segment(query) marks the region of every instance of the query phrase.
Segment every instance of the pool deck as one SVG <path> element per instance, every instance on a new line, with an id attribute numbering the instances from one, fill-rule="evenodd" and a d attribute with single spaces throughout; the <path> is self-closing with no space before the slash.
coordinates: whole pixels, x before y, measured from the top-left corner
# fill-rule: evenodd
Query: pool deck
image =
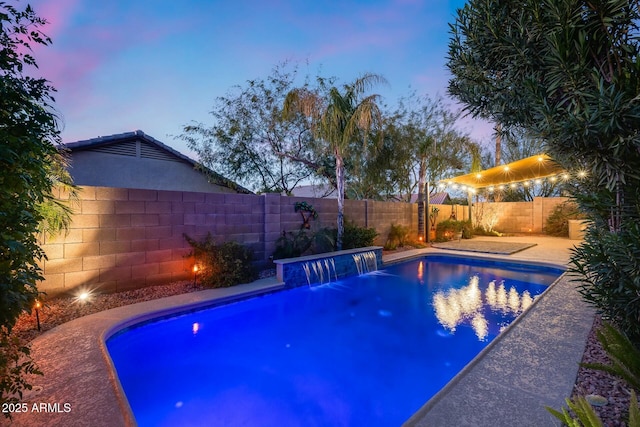
<path id="1" fill-rule="evenodd" d="M 561 407 L 572 391 L 588 334 L 593 321 L 594 311 L 584 303 L 569 278 L 565 274 L 515 322 L 442 390 L 406 422 L 405 426 L 560 426 L 543 406 Z M 226 300 L 245 293 L 261 293 L 280 289 L 283 285 L 273 278 L 234 287 L 202 291 L 130 305 L 79 318 L 44 333 L 32 342 L 32 356 L 46 376 L 31 380 L 37 390 L 25 396 L 28 412 L 14 415 L 13 426 L 69 426 L 114 427 L 135 425 L 126 402 L 119 391 L 119 384 L 109 368 L 109 358 L 104 345 L 104 337 L 114 330 L 128 324 L 130 318 L 150 318 L 168 311 L 179 311 L 186 306 L 204 306 L 215 300 Z M 578 242 L 566 239 L 541 236 L 520 237 L 480 237 L 473 240 L 495 240 L 532 243 L 537 245 L 509 256 L 482 254 L 482 257 L 507 260 L 520 260 L 565 265 L 568 261 L 571 247 Z M 477 258 L 473 253 L 429 248 L 398 253 L 382 257 L 386 263 L 428 253 L 446 253 Z M 66 413 L 64 404 L 70 404 L 70 411 Z"/>

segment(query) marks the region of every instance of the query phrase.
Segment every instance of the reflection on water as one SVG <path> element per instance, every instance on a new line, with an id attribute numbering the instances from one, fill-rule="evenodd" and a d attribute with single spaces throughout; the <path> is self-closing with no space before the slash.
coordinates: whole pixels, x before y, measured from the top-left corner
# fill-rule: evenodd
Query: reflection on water
<path id="1" fill-rule="evenodd" d="M 455 332 L 457 327 L 465 322 L 470 324 L 479 340 L 485 340 L 489 331 L 489 323 L 482 309 L 487 308 L 496 313 L 515 317 L 524 311 L 533 303 L 533 299 L 527 289 L 520 294 L 513 285 L 507 292 L 503 281 L 497 286 L 494 280 L 487 284 L 484 294 L 484 303 L 479 276 L 471 276 L 469 284 L 461 288 L 434 292 L 433 301 L 436 316 L 441 325 L 451 333 Z"/>

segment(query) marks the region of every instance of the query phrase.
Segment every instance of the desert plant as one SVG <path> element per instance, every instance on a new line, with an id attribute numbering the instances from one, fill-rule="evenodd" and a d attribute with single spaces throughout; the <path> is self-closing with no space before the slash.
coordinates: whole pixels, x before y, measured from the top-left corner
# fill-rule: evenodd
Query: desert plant
<path id="1" fill-rule="evenodd" d="M 439 208 L 438 208 L 434 206 L 431 208 L 431 212 L 429 213 L 429 217 L 431 228 L 431 229 L 435 229 L 436 224 L 439 213 Z"/>
<path id="2" fill-rule="evenodd" d="M 214 288 L 221 287 L 227 287 L 243 283 L 248 283 L 253 281 L 257 278 L 257 274 L 256 270 L 252 264 L 253 260 L 253 250 L 231 241 L 220 244 L 216 244 L 211 234 L 209 232 L 203 241 L 197 241 L 184 234 L 185 238 L 192 248 L 192 252 L 187 255 L 194 257 L 199 268 L 199 280 L 205 286 Z"/>
<path id="3" fill-rule="evenodd" d="M 597 363 L 580 363 L 583 367 L 596 370 L 600 370 L 622 378 L 632 389 L 630 393 L 629 427 L 640 427 L 640 410 L 634 389 L 640 389 L 640 351 L 626 335 L 605 321 L 596 334 L 598 339 L 609 358 L 612 364 L 608 365 Z M 548 411 L 565 424 L 571 427 L 599 427 L 603 425 L 600 419 L 585 397 L 580 396 L 573 401 L 566 399 L 568 407 L 575 415 L 575 419 L 566 408 L 562 408 L 562 413 L 546 406 Z"/>
<path id="4" fill-rule="evenodd" d="M 584 396 L 579 396 L 573 400 L 573 401 L 567 398 L 566 401 L 568 408 L 563 407 L 561 412 L 549 407 L 545 407 L 550 413 L 564 424 L 570 427 L 602 427 L 603 424 L 594 409 Z M 569 410 L 575 414 L 575 417 L 570 414 Z"/>
<path id="5" fill-rule="evenodd" d="M 596 334 L 599 341 L 609 357 L 611 364 L 609 365 L 594 363 L 581 364 L 581 366 L 591 369 L 604 371 L 624 379 L 630 387 L 636 390 L 640 390 L 640 351 L 631 341 L 626 335 L 605 321 L 600 329 Z"/>
<path id="6" fill-rule="evenodd" d="M 573 202 L 565 202 L 556 206 L 547 218 L 545 226 L 545 233 L 549 235 L 561 237 L 567 237 L 569 229 L 568 224 L 568 220 L 580 219 L 584 219 L 585 215 L 580 212 L 578 206 Z"/>
<path id="7" fill-rule="evenodd" d="M 313 206 L 304 201 L 302 202 L 296 202 L 294 206 L 294 211 L 299 212 L 302 218 L 303 222 L 300 229 L 311 229 L 310 222 L 310 218 L 317 219 L 318 217 L 318 213 L 313 207 Z"/>
<path id="8" fill-rule="evenodd" d="M 564 424 L 570 427 L 602 427 L 603 424 L 594 409 L 585 397 L 579 396 L 572 401 L 566 398 L 567 407 L 575 414 L 575 418 L 566 408 L 562 408 L 562 412 L 557 411 L 549 407 L 546 407 L 547 410 Z M 635 391 L 632 390 L 630 398 L 629 421 L 627 424 L 628 427 L 640 427 L 640 409 L 638 405 L 638 400 Z"/>
<path id="9" fill-rule="evenodd" d="M 389 250 L 393 250 L 399 247 L 403 247 L 407 244 L 409 236 L 409 227 L 402 225 L 391 224 L 390 230 L 384 247 Z"/>

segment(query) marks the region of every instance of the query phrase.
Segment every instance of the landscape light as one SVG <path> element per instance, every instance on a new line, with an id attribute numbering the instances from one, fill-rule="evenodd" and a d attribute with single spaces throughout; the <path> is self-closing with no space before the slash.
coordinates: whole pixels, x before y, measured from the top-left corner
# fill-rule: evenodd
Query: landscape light
<path id="1" fill-rule="evenodd" d="M 84 304 L 90 301 L 92 295 L 91 291 L 83 290 L 79 290 L 74 299 L 75 301 L 76 302 Z"/>
<path id="2" fill-rule="evenodd" d="M 41 303 L 39 300 L 35 300 L 35 312 L 36 316 L 37 326 L 38 331 L 41 331 L 41 328 L 39 316 L 39 308 L 41 308 Z"/>
<path id="3" fill-rule="evenodd" d="M 197 284 L 197 275 L 199 270 L 199 266 L 196 264 L 194 264 L 193 268 L 194 278 L 193 285 L 196 286 Z"/>

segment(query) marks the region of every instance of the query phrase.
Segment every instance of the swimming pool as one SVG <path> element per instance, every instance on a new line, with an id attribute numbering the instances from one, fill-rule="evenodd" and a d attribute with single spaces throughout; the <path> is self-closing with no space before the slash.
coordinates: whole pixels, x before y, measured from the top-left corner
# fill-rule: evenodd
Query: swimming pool
<path id="1" fill-rule="evenodd" d="M 563 272 L 558 269 L 434 256 L 387 267 L 377 272 L 311 288 L 306 286 L 142 324 L 120 332 L 107 340 L 107 347 L 136 420 L 140 426 L 155 425 L 400 425 L 434 395 Z"/>

